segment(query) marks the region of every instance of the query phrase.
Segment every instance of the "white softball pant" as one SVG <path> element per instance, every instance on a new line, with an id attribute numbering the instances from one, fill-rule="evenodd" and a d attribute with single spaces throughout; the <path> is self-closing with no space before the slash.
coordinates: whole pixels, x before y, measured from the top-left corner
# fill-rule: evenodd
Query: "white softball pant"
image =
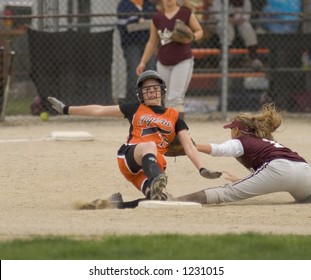
<path id="1" fill-rule="evenodd" d="M 311 168 L 309 164 L 301 162 L 296 162 L 283 159 L 276 159 L 265 165 L 249 176 L 239 181 L 232 184 L 228 184 L 221 187 L 204 189 L 204 191 L 207 197 L 207 204 L 218 204 L 228 202 L 234 202 L 261 195 L 278 192 L 289 192 L 297 202 L 302 202 L 311 198 Z"/>
<path id="2" fill-rule="evenodd" d="M 172 107 L 179 112 L 184 112 L 184 101 L 185 95 L 192 77 L 194 62 L 193 58 L 190 59 L 186 59 L 175 65 L 169 66 L 164 65 L 157 61 L 157 70 L 160 75 L 166 83 L 167 91 L 165 101 L 165 107 Z"/>

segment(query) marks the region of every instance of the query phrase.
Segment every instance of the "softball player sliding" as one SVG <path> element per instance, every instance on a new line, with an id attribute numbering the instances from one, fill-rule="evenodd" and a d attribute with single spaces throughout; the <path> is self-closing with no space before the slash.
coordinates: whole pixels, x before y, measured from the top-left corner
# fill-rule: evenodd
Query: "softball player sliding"
<path id="1" fill-rule="evenodd" d="M 217 178 L 221 176 L 221 172 L 213 172 L 206 169 L 202 166 L 198 151 L 195 147 L 188 133 L 188 128 L 186 124 L 179 116 L 178 112 L 174 109 L 170 107 L 166 108 L 162 105 L 166 90 L 165 83 L 156 71 L 149 70 L 142 73 L 138 78 L 136 85 L 136 94 L 140 103 L 135 103 L 107 106 L 96 105 L 74 106 L 69 106 L 64 104 L 60 101 L 53 97 L 47 97 L 52 106 L 58 113 L 63 114 L 86 116 L 117 117 L 126 118 L 130 121 L 130 126 L 128 138 L 125 144 L 121 146 L 118 152 L 118 160 L 119 168 L 124 177 L 129 181 L 149 199 L 156 200 L 165 200 L 166 196 L 164 192 L 167 182 L 167 177 L 165 173 L 166 161 L 164 156 L 175 136 L 177 136 L 187 155 L 200 172 L 201 176 L 212 179 Z"/>
<path id="2" fill-rule="evenodd" d="M 239 201 L 245 199 L 261 195 L 278 192 L 289 192 L 297 202 L 311 202 L 311 167 L 306 160 L 288 148 L 274 141 L 272 134 L 281 124 L 281 117 L 272 104 L 268 104 L 263 106 L 261 113 L 257 115 L 253 115 L 245 113 L 240 114 L 230 123 L 223 127 L 231 129 L 231 139 L 221 144 L 197 144 L 198 151 L 215 156 L 227 156 L 234 157 L 244 166 L 252 171 L 250 175 L 240 180 L 229 174 L 229 179 L 234 183 L 215 188 L 207 188 L 201 191 L 176 198 L 179 201 L 187 201 L 198 202 L 202 204 L 216 204 Z"/>

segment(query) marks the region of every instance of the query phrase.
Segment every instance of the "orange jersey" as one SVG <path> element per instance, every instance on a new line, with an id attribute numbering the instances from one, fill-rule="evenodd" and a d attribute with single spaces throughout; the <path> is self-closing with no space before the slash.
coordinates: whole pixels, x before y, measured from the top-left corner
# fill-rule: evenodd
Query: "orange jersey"
<path id="1" fill-rule="evenodd" d="M 128 139 L 127 144 L 136 144 L 144 142 L 152 142 L 156 143 L 157 147 L 159 153 L 165 154 L 168 149 L 169 144 L 172 142 L 176 134 L 175 131 L 175 127 L 178 117 L 178 113 L 175 109 L 171 108 L 167 108 L 165 112 L 161 114 L 156 114 L 151 108 L 141 103 L 133 117 L 132 122 L 132 130 Z"/>
<path id="2" fill-rule="evenodd" d="M 124 177 L 134 185 L 139 190 L 141 190 L 148 177 L 144 174 L 143 169 L 138 170 L 135 172 L 131 171 L 126 160 L 126 152 L 129 146 L 145 142 L 152 142 L 156 143 L 158 152 L 156 158 L 160 169 L 164 172 L 166 165 L 166 161 L 164 155 L 167 150 L 169 145 L 173 140 L 177 132 L 184 129 L 189 129 L 181 119 L 178 119 L 178 113 L 175 109 L 156 106 L 152 108 L 145 105 L 135 103 L 137 104 L 124 104 L 120 105 L 120 109 L 124 115 L 129 121 L 131 125 L 129 131 L 127 142 L 121 146 L 118 152 L 118 162 L 119 168 Z M 174 131 L 178 128 L 178 131 Z"/>

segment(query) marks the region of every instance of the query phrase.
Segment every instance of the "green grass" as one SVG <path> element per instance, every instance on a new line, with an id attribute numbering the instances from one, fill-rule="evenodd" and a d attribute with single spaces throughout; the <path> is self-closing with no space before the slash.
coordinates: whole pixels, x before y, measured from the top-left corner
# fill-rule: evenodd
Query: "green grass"
<path id="1" fill-rule="evenodd" d="M 17 99 L 11 98 L 9 99 L 7 104 L 6 113 L 7 116 L 18 115 L 29 115 L 30 113 L 30 106 L 33 100 L 33 97 L 29 97 L 28 96 L 21 98 Z"/>
<path id="2" fill-rule="evenodd" d="M 112 236 L 105 236 L 100 239 L 92 240 L 82 240 L 72 239 L 65 237 L 54 237 L 36 238 L 29 240 L 16 240 L 4 242 L 0 242 L 0 258 L 3 260 L 25 260 L 29 259 L 34 260 L 115 260 L 227 260 L 311 260 L 311 236 L 285 235 L 263 235 L 252 233 L 238 235 L 236 234 L 218 235 L 196 235 L 192 236 L 184 235 L 154 235 L 142 236 L 138 235 Z"/>

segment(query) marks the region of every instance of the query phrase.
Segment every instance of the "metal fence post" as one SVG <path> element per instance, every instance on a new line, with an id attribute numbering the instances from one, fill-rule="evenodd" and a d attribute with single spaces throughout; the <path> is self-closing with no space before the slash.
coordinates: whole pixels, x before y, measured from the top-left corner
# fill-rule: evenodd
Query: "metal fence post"
<path id="1" fill-rule="evenodd" d="M 222 33 L 223 31 L 222 38 L 222 52 L 221 57 L 222 65 L 221 73 L 222 71 L 222 77 L 221 82 L 222 80 L 221 91 L 221 108 L 222 116 L 225 120 L 227 118 L 228 106 L 228 31 L 227 33 L 228 25 L 228 6 L 229 8 L 228 0 L 221 0 L 223 1 L 222 10 L 222 23 L 223 28 Z"/>

